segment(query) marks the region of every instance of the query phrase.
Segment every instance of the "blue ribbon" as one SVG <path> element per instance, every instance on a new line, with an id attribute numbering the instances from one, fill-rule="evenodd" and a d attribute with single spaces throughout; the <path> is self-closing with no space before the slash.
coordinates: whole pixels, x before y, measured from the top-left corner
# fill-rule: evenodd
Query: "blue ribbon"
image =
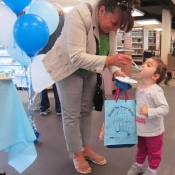
<path id="1" fill-rule="evenodd" d="M 33 92 L 32 79 L 31 72 L 31 68 L 33 60 L 33 57 L 31 57 L 30 60 L 31 64 L 30 62 L 29 69 L 29 77 L 30 81 L 29 82 L 28 77 L 25 70 L 26 83 L 28 88 L 26 89 L 28 89 L 29 105 L 29 111 L 30 115 L 29 117 L 29 121 L 33 129 L 37 139 L 33 142 L 36 143 L 38 142 L 38 138 L 40 137 L 40 134 L 37 130 L 36 125 L 34 121 L 33 112 L 33 105 L 34 101 L 32 97 Z"/>

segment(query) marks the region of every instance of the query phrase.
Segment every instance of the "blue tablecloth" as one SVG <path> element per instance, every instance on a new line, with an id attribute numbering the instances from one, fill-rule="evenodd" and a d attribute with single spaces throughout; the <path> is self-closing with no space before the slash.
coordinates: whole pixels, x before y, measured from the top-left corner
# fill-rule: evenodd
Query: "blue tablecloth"
<path id="1" fill-rule="evenodd" d="M 19 95 L 12 81 L 13 80 L 0 80 L 0 150 L 5 150 L 8 154 L 8 164 L 9 164 L 15 168 L 19 173 L 21 173 L 29 166 L 33 163 L 37 156 L 36 149 L 35 150 L 34 140 L 36 140 L 36 137 L 27 116 L 23 106 L 19 97 Z"/>

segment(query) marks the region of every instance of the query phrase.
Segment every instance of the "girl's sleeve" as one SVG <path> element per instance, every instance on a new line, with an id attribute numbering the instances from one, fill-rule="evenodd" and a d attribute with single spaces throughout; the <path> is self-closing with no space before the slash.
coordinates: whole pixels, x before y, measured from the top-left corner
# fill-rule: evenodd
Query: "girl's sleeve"
<path id="1" fill-rule="evenodd" d="M 155 118 L 165 116 L 167 113 L 168 115 L 169 109 L 169 108 L 166 98 L 165 98 L 163 90 L 160 88 L 159 90 L 155 91 L 152 93 L 154 102 L 155 103 L 157 107 L 153 108 L 148 108 L 148 118 Z"/>

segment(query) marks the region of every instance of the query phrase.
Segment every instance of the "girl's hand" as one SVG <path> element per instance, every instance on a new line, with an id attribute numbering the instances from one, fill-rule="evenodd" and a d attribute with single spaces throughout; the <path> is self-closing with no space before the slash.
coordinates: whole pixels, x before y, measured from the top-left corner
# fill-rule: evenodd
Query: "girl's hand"
<path id="1" fill-rule="evenodd" d="M 148 107 L 146 106 L 142 106 L 140 109 L 140 114 L 143 115 L 148 115 Z"/>
<path id="2" fill-rule="evenodd" d="M 120 71 L 115 71 L 117 72 L 114 72 L 113 76 L 116 77 L 117 76 L 126 77 L 126 74 L 125 73 Z"/>

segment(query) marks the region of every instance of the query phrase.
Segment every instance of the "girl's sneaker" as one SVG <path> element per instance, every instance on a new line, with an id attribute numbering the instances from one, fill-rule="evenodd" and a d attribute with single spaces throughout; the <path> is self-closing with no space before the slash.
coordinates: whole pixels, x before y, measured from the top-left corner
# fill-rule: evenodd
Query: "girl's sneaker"
<path id="1" fill-rule="evenodd" d="M 137 163 L 134 163 L 131 168 L 128 172 L 127 175 L 138 175 L 143 173 L 143 169 L 140 165 L 139 167 Z"/>
<path id="2" fill-rule="evenodd" d="M 157 173 L 156 172 L 152 172 L 152 171 L 148 169 L 150 168 L 147 168 L 144 173 L 143 175 L 157 175 Z"/>

